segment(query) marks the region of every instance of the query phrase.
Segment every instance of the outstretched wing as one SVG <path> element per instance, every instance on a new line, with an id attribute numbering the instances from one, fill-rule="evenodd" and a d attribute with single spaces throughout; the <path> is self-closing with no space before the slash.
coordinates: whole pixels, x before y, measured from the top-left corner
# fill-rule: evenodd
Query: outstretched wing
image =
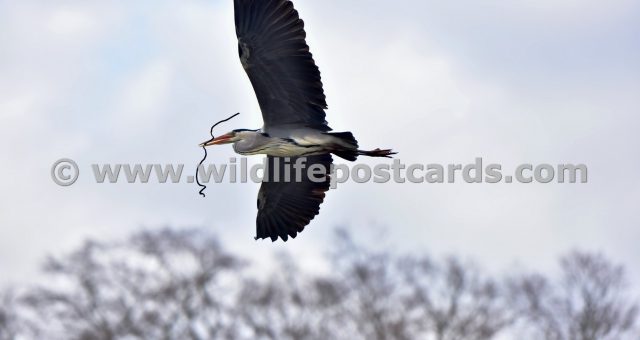
<path id="1" fill-rule="evenodd" d="M 332 162 L 331 154 L 324 155 L 288 158 L 268 156 L 267 167 L 264 180 L 259 191 L 257 203 L 258 207 L 256 240 L 270 238 L 275 242 L 279 237 L 286 242 L 289 237 L 295 238 L 310 222 L 318 214 L 326 192 L 330 187 L 330 169 Z M 294 165 L 299 158 L 307 161 L 298 178 Z M 323 171 L 312 178 L 309 170 L 314 165 Z M 286 176 L 287 172 L 290 176 Z"/>
<path id="2" fill-rule="evenodd" d="M 303 125 L 326 131 L 330 130 L 325 120 L 326 99 L 319 70 L 315 63 L 305 40 L 304 22 L 300 18 L 291 1 L 283 0 L 234 0 L 236 33 L 238 38 L 238 49 L 241 62 L 252 84 L 262 112 L 265 127 L 285 125 Z"/>

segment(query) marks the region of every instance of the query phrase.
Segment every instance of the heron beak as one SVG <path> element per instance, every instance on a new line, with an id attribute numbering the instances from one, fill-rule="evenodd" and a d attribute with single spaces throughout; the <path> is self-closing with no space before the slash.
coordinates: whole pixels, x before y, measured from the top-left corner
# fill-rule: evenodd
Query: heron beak
<path id="1" fill-rule="evenodd" d="M 232 139 L 235 137 L 233 133 L 229 133 L 215 138 L 206 142 L 200 144 L 200 147 L 205 147 L 214 145 L 218 145 L 232 143 Z"/>

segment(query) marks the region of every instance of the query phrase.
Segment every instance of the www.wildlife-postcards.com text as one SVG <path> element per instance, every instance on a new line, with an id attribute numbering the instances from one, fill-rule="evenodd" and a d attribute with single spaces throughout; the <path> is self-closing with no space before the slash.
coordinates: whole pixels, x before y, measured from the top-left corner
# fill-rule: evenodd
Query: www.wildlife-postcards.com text
<path id="1" fill-rule="evenodd" d="M 305 158 L 275 160 L 284 163 L 276 167 L 271 176 L 265 176 L 266 161 L 259 164 L 250 165 L 246 158 L 232 158 L 226 163 L 203 165 L 198 168 L 198 182 L 206 184 L 262 182 L 267 178 L 273 181 L 295 182 L 308 181 L 327 181 L 326 174 L 330 174 L 329 178 L 332 189 L 345 182 L 385 184 L 384 183 L 434 184 L 455 183 L 519 183 L 523 184 L 538 183 L 568 183 L 572 184 L 588 182 L 588 167 L 584 164 L 520 164 L 507 176 L 501 164 L 486 164 L 482 158 L 476 158 L 472 164 L 406 164 L 397 158 L 392 162 L 373 165 L 360 163 L 348 164 L 333 164 L 326 170 L 324 164 L 307 164 Z M 118 183 L 144 184 L 152 182 L 161 184 L 196 183 L 195 166 L 188 167 L 183 164 L 117 164 L 91 164 L 88 168 L 94 181 L 99 184 Z M 80 178 L 81 169 L 75 161 L 66 158 L 56 161 L 51 168 L 52 181 L 61 186 L 70 186 Z"/>

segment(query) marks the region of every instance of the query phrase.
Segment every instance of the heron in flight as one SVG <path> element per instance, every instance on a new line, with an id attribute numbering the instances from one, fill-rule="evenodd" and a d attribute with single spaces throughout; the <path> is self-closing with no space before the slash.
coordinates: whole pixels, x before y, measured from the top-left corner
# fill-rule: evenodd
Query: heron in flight
<path id="1" fill-rule="evenodd" d="M 370 151 L 359 150 L 357 141 L 351 132 L 332 132 L 325 119 L 326 101 L 320 74 L 305 39 L 304 24 L 290 0 L 234 0 L 235 23 L 240 61 L 249 78 L 258 100 L 264 123 L 261 129 L 237 129 L 202 144 L 203 147 L 232 143 L 236 153 L 243 155 L 266 154 L 267 158 L 265 176 L 258 195 L 258 207 L 256 240 L 269 238 L 274 242 L 279 238 L 286 242 L 289 237 L 295 238 L 319 212 L 320 206 L 330 186 L 329 175 L 333 154 L 349 161 L 355 161 L 358 156 L 389 157 L 395 153 L 390 150 L 377 149 Z M 300 158 L 304 158 L 306 169 L 321 169 L 323 176 L 310 177 L 309 171 L 302 171 L 300 178 L 283 180 L 279 174 L 284 174 L 287 166 L 297 163 Z"/>

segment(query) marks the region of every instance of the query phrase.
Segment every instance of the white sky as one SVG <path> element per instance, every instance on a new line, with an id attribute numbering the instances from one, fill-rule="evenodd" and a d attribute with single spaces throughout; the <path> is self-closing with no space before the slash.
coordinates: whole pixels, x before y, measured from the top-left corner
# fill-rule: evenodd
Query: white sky
<path id="1" fill-rule="evenodd" d="M 640 87 L 640 3 L 631 0 L 593 1 L 457 1 L 299 0 L 295 3 L 307 25 L 308 41 L 322 73 L 329 104 L 328 119 L 335 131 L 352 130 L 363 147 L 394 147 L 404 163 L 471 163 L 477 156 L 510 169 L 521 163 L 586 163 L 590 170 L 590 184 L 492 184 L 471 185 L 347 184 L 329 193 L 320 216 L 294 241 L 285 245 L 253 241 L 257 184 L 214 186 L 206 199 L 199 198 L 195 185 L 99 185 L 92 182 L 89 172 L 91 163 L 198 163 L 202 153 L 196 145 L 207 137 L 210 124 L 237 111 L 244 113 L 222 129 L 257 128 L 262 124 L 257 103 L 237 57 L 231 0 L 147 1 L 0 1 L 0 284 L 30 280 L 44 255 L 69 250 L 87 237 L 112 239 L 142 228 L 205 226 L 217 232 L 228 246 L 268 264 L 264 254 L 287 247 L 309 266 L 321 265 L 318 260 L 335 226 L 348 226 L 357 237 L 389 247 L 439 254 L 454 253 L 469 257 L 495 270 L 506 270 L 518 264 L 546 271 L 559 255 L 575 248 L 600 251 L 626 264 L 637 283 L 640 276 L 640 218 L 636 210 L 640 196 L 638 145 Z M 62 157 L 74 158 L 81 166 L 81 180 L 71 188 L 60 188 L 50 180 L 51 163 Z M 226 159 L 234 154 L 230 147 L 212 151 L 210 159 Z"/>

